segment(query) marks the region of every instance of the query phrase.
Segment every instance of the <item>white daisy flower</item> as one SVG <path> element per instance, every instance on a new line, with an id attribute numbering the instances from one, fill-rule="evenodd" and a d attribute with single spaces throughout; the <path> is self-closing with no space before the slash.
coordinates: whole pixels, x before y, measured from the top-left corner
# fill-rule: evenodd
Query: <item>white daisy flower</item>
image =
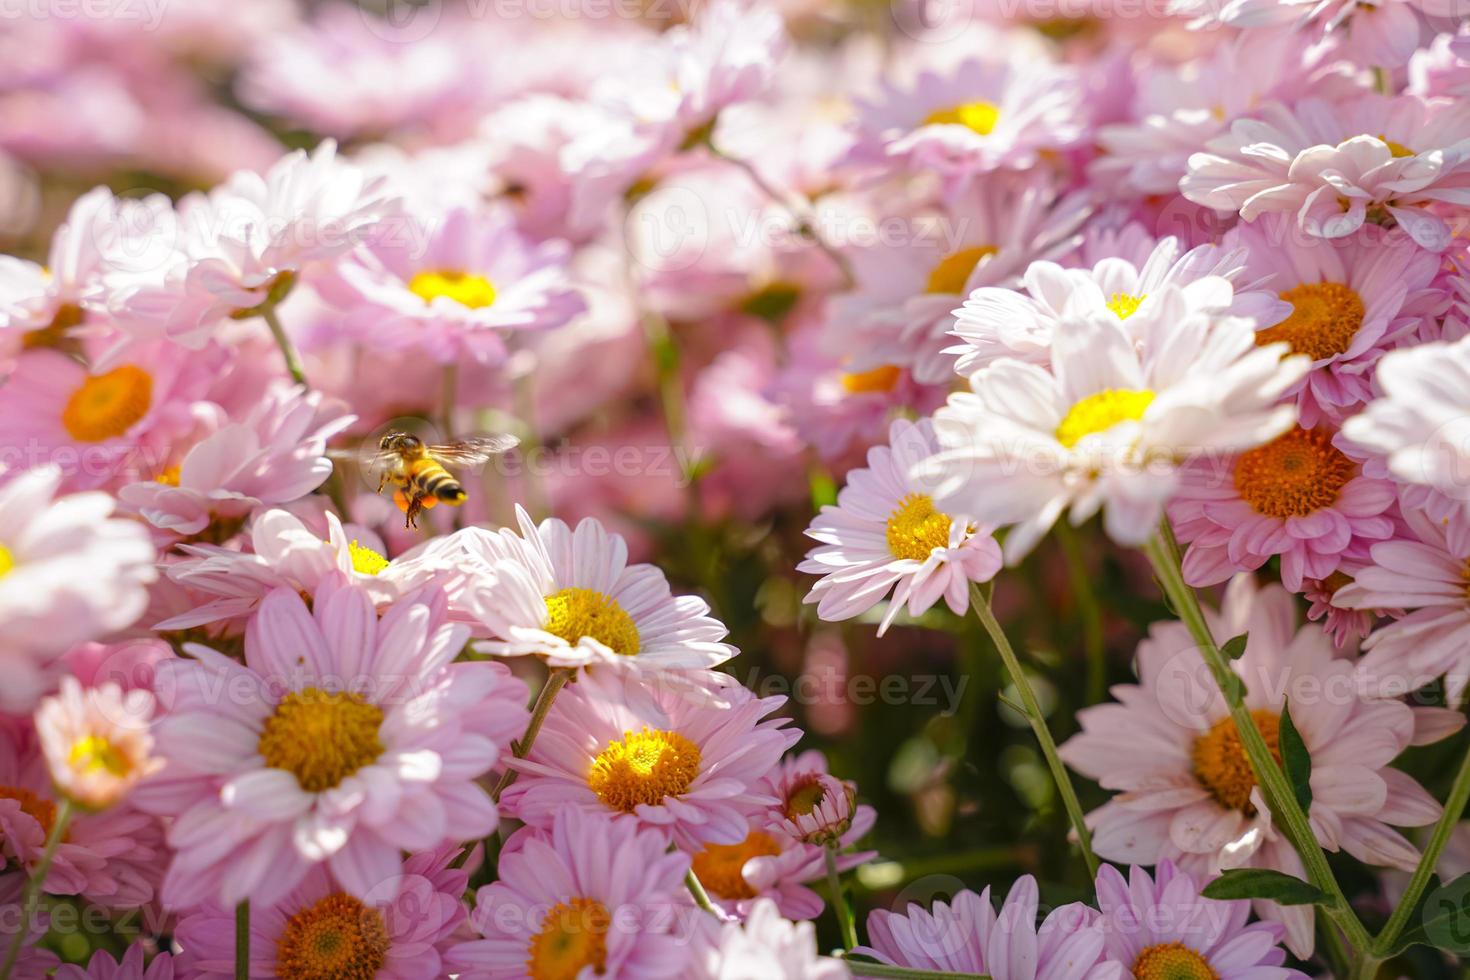
<path id="1" fill-rule="evenodd" d="M 934 418 L 940 453 L 918 465 L 918 477 L 936 479 L 935 506 L 993 526 L 1013 525 L 1004 545 L 1007 563 L 1015 563 L 1031 549 L 1065 510 L 1077 525 L 1104 509 L 1105 530 L 1120 544 L 1140 545 L 1152 534 L 1178 484 L 1180 466 L 1191 460 L 1232 453 L 1262 444 L 1285 431 L 1295 420 L 1295 408 L 1276 403 L 1311 365 L 1306 357 L 1283 358 L 1285 344 L 1256 347 L 1252 320 L 1210 316 L 1189 308 L 1179 290 L 1168 290 L 1139 338 L 1123 324 L 1098 318 L 1058 323 L 1052 345 L 1050 369 L 1011 359 L 1000 360 L 970 377 L 971 392 L 955 393 Z"/>
<path id="2" fill-rule="evenodd" d="M 956 615 L 968 611 L 969 583 L 988 581 L 1002 567 L 1000 548 L 987 531 L 935 509 L 931 483 L 912 474 L 917 465 L 940 450 L 930 420 L 914 423 L 900 419 L 891 423 L 888 445 L 868 450 L 868 467 L 851 470 L 835 506 L 824 506 L 806 533 L 821 544 L 798 566 L 801 571 L 822 575 L 804 601 L 818 604 L 818 616 L 833 622 L 859 616 L 891 593 L 893 597 L 877 631 L 882 635 L 905 604 L 911 616 L 920 615 L 942 597 Z"/>
<path id="3" fill-rule="evenodd" d="M 694 596 L 673 596 L 661 570 L 647 563 L 629 564 L 626 541 L 590 517 L 573 529 L 560 520 L 549 519 L 538 525 L 518 506 L 519 535 L 510 529 L 493 532 L 471 526 L 455 533 L 438 556 L 451 559 L 464 573 L 458 588 L 451 586 L 452 604 L 489 630 L 492 639 L 476 644 L 476 650 L 499 655 L 539 655 L 552 667 L 618 666 L 647 671 L 682 671 L 718 666 L 738 651 L 722 641 L 728 629 L 710 615 L 706 601 Z"/>

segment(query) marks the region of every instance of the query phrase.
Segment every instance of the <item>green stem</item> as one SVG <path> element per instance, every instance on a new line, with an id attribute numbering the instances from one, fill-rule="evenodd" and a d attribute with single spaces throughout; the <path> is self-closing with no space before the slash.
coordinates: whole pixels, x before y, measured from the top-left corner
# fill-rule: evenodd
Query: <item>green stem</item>
<path id="1" fill-rule="evenodd" d="M 526 730 L 521 739 L 513 745 L 514 758 L 523 758 L 528 754 L 557 694 L 575 675 L 575 668 L 561 667 L 552 669 L 533 706 Z M 516 770 L 508 767 L 493 790 L 492 797 L 498 802 L 504 790 L 514 782 L 518 774 Z"/>
<path id="2" fill-rule="evenodd" d="M 1053 528 L 1063 551 L 1068 568 L 1075 602 L 1083 623 L 1084 644 L 1087 660 L 1086 704 L 1101 703 L 1106 693 L 1106 657 L 1102 613 L 1092 586 L 1092 578 L 1087 569 L 1076 533 L 1066 521 L 1059 521 Z"/>
<path id="3" fill-rule="evenodd" d="M 249 980 L 250 974 L 250 907 L 248 899 L 240 902 L 237 906 L 235 912 L 235 980 Z"/>
<path id="4" fill-rule="evenodd" d="M 973 980 L 990 980 L 988 975 L 929 970 L 917 968 L 897 966 L 848 958 L 842 959 L 854 976 L 889 978 L 914 978 L 918 980 Z"/>
<path id="5" fill-rule="evenodd" d="M 972 583 L 970 589 L 972 605 L 996 647 L 1021 699 L 1023 709 L 1048 765 L 1079 843 L 1091 879 L 1095 880 L 1098 872 L 1098 860 L 1092 848 L 1091 835 L 1085 823 L 1083 811 L 1068 773 L 1059 756 L 1057 748 L 1034 690 L 994 613 L 987 598 L 978 585 Z"/>
<path id="6" fill-rule="evenodd" d="M 58 806 L 40 858 L 28 878 L 24 887 L 21 901 L 22 915 L 0 971 L 0 980 L 8 980 L 24 946 L 34 919 L 46 878 L 58 847 L 65 833 L 73 812 L 71 800 L 63 796 Z"/>
<path id="7" fill-rule="evenodd" d="M 858 945 L 856 928 L 852 913 L 847 903 L 836 861 L 837 847 L 836 842 L 827 844 L 824 848 L 825 866 L 831 901 L 841 929 L 845 949 L 850 951 Z"/>
<path id="8" fill-rule="evenodd" d="M 267 324 L 277 345 L 281 351 L 288 372 L 297 383 L 309 390 L 310 386 L 299 353 L 285 331 L 278 317 L 274 303 L 267 303 L 258 308 L 258 313 Z"/>
<path id="9" fill-rule="evenodd" d="M 1368 933 L 1351 908 L 1333 874 L 1307 817 L 1244 701 L 1241 684 L 1212 635 L 1196 592 L 1184 581 L 1178 547 L 1166 518 L 1159 531 L 1144 547 L 1164 591 L 1174 609 L 1189 630 L 1226 701 L 1244 749 L 1275 822 L 1283 830 L 1301 858 L 1310 882 L 1330 896 L 1323 909 L 1343 931 L 1350 946 L 1360 955 L 1366 955 L 1372 943 Z"/>
<path id="10" fill-rule="evenodd" d="M 1386 956 L 1402 932 L 1435 871 L 1439 859 L 1470 799 L 1470 749 L 1467 749 L 1450 790 L 1440 819 L 1436 824 L 1419 862 L 1402 897 L 1373 945 L 1374 955 L 1380 957 Z"/>
<path id="11" fill-rule="evenodd" d="M 692 868 L 686 873 L 685 880 L 686 886 L 700 909 L 713 915 L 720 916 L 719 912 L 709 897 L 707 892 Z"/>

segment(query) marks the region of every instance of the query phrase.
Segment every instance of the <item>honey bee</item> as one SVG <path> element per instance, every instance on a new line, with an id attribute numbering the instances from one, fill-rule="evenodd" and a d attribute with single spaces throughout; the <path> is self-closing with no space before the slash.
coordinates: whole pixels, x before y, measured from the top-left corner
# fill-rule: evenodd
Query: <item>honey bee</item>
<path id="1" fill-rule="evenodd" d="M 515 447 L 520 442 L 515 436 L 503 434 L 467 439 L 443 444 L 425 444 L 418 436 L 402 431 L 391 431 L 380 439 L 376 450 L 361 454 L 333 454 L 357 459 L 379 476 L 377 493 L 390 483 L 394 488 L 394 501 L 405 514 L 405 527 L 414 528 L 420 512 L 441 503 L 459 507 L 468 495 L 463 486 L 447 467 L 463 468 L 480 466 L 490 459 Z"/>

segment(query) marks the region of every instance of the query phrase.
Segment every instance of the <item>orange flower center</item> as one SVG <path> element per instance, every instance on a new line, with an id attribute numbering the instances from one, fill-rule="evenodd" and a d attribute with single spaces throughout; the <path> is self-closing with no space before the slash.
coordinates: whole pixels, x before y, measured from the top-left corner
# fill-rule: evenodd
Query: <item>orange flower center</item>
<path id="1" fill-rule="evenodd" d="M 977 246 L 958 250 L 945 256 L 934 266 L 928 277 L 926 291 L 932 294 L 957 294 L 963 292 L 965 285 L 973 271 L 983 259 L 997 253 L 998 249 L 993 246 Z"/>
<path id="2" fill-rule="evenodd" d="M 770 835 L 754 829 L 742 843 L 731 845 L 709 844 L 693 858 L 693 869 L 700 882 L 711 892 L 722 898 L 733 900 L 756 898 L 756 891 L 741 874 L 746 863 L 756 857 L 780 855 L 782 849 Z"/>
<path id="3" fill-rule="evenodd" d="M 927 559 L 935 548 L 946 548 L 949 543 L 951 520 L 948 516 L 936 510 L 931 497 L 921 493 L 912 493 L 905 496 L 891 514 L 886 524 L 886 540 L 890 551 L 896 558 L 923 561 Z"/>
<path id="4" fill-rule="evenodd" d="M 1325 430 L 1295 428 L 1265 445 L 1242 453 L 1235 465 L 1234 484 L 1243 499 L 1260 514 L 1280 519 L 1305 516 L 1336 503 L 1342 488 L 1358 473 L 1356 464 L 1331 444 L 1331 433 Z"/>
<path id="5" fill-rule="evenodd" d="M 588 786 L 610 810 L 633 813 L 638 805 L 658 805 L 667 797 L 676 797 L 686 792 L 700 772 L 701 754 L 697 745 L 680 734 L 670 731 L 651 730 L 645 727 L 641 732 L 626 732 L 622 740 L 610 742 L 594 760 L 587 775 Z"/>
<path id="6" fill-rule="evenodd" d="M 303 790 L 318 793 L 335 787 L 352 774 L 375 761 L 384 750 L 378 734 L 384 717 L 381 709 L 356 694 L 325 691 L 312 687 L 287 693 L 265 723 L 258 742 L 258 749 L 268 767 L 283 769 L 294 774 Z"/>
<path id="7" fill-rule="evenodd" d="M 1255 777 L 1234 722 L 1229 716 L 1211 726 L 1207 733 L 1196 738 L 1191 754 L 1193 771 L 1198 780 L 1223 807 L 1254 815 L 1255 809 L 1250 802 L 1251 792 L 1256 784 Z M 1267 709 L 1254 709 L 1251 714 L 1273 756 L 1280 762 L 1279 739 L 1279 715 Z"/>
<path id="8" fill-rule="evenodd" d="M 379 911 L 344 893 L 336 893 L 321 899 L 290 917 L 277 942 L 276 975 L 283 980 L 374 980 L 385 961 L 390 942 L 385 924 Z"/>
<path id="9" fill-rule="evenodd" d="M 104 374 L 89 376 L 70 397 L 62 412 L 62 423 L 69 435 L 76 441 L 93 443 L 123 436 L 148 413 L 152 396 L 152 377 L 144 370 L 134 365 L 124 365 Z"/>
<path id="10" fill-rule="evenodd" d="M 902 369 L 895 365 L 882 365 L 869 371 L 844 373 L 841 377 L 842 386 L 849 394 L 874 393 L 884 393 L 892 391 L 901 379 Z"/>
<path id="11" fill-rule="evenodd" d="M 1292 353 L 1303 354 L 1318 360 L 1347 352 L 1363 322 L 1365 314 L 1364 303 L 1355 291 L 1343 284 L 1333 282 L 1304 283 L 1280 293 L 1280 297 L 1292 304 L 1292 313 L 1282 322 L 1257 332 L 1256 343 L 1262 345 L 1277 342 L 1287 342 Z"/>
<path id="12" fill-rule="evenodd" d="M 1218 980 L 1218 975 L 1202 955 L 1179 942 L 1171 942 L 1147 947 L 1140 952 L 1132 967 L 1132 976 L 1138 980 Z"/>
<path id="13" fill-rule="evenodd" d="M 40 797 L 28 789 L 16 786 L 0 785 L 0 799 L 10 799 L 18 802 L 21 812 L 35 820 L 41 827 L 44 834 L 48 837 L 54 824 L 57 809 L 55 803 Z"/>

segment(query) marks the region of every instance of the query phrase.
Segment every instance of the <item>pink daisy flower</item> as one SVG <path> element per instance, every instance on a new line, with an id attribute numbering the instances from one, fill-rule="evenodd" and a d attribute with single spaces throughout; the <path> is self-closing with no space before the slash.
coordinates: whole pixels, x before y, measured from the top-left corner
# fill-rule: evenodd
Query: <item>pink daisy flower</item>
<path id="1" fill-rule="evenodd" d="M 1386 608 L 1410 610 L 1401 618 L 1378 629 L 1364 642 L 1364 655 L 1358 666 L 1359 677 L 1370 690 L 1383 697 L 1401 697 L 1443 675 L 1448 701 L 1460 705 L 1470 684 L 1470 659 L 1466 653 L 1470 639 L 1470 595 L 1466 573 L 1470 566 L 1470 522 L 1459 518 L 1444 523 L 1412 511 L 1405 514 L 1410 534 L 1405 538 L 1374 544 L 1368 563 L 1356 572 L 1353 582 L 1337 590 L 1333 603 L 1352 609 L 1371 610 Z"/>
<path id="2" fill-rule="evenodd" d="M 114 500 L 99 491 L 56 497 L 63 476 L 55 465 L 20 472 L 0 486 L 0 619 L 7 623 L 4 639 L 0 641 L 0 711 L 27 713 L 47 687 L 47 676 L 56 658 L 73 646 L 128 627 L 145 611 L 148 601 L 147 585 L 156 578 L 155 551 L 137 522 L 112 518 Z"/>
<path id="3" fill-rule="evenodd" d="M 1089 268 L 1065 268 L 1052 261 L 1031 262 L 1017 282 L 1006 286 L 982 286 L 969 293 L 961 308 L 954 310 L 956 324 L 951 333 L 961 341 L 944 352 L 958 357 L 954 370 L 965 377 L 1003 357 L 1043 365 L 1050 363 L 1053 337 L 1061 321 L 1094 318 L 1122 324 L 1135 338 L 1141 338 L 1165 318 L 1181 314 L 1256 316 L 1281 306 L 1268 294 L 1250 288 L 1237 293 L 1234 285 L 1242 281 L 1246 255 L 1241 250 L 1205 245 L 1186 250 L 1181 239 L 1167 237 L 1153 241 L 1138 255 L 1112 255 L 1113 248 L 1092 248 L 1091 255 L 1107 252 Z"/>
<path id="4" fill-rule="evenodd" d="M 1198 0 L 1174 0 L 1167 6 L 1170 13 L 1193 17 L 1189 27 L 1199 30 L 1224 26 L 1246 30 L 1248 39 L 1291 31 L 1300 35 L 1336 59 L 1347 59 L 1362 65 L 1399 68 L 1408 61 L 1411 54 L 1434 35 L 1432 20 L 1444 24 L 1444 5 L 1432 0 L 1392 0 L 1380 4 L 1350 0 L 1225 0 L 1224 4 Z"/>
<path id="5" fill-rule="evenodd" d="M 693 870 L 715 903 L 728 912 L 745 917 L 761 903 L 773 900 L 781 915 L 794 919 L 811 919 L 820 915 L 825 903 L 807 884 L 825 877 L 824 847 L 799 840 L 786 824 L 808 816 L 823 803 L 821 779 L 827 776 L 827 761 L 820 751 L 810 750 L 782 760 L 778 767 L 764 778 L 765 788 L 778 801 L 751 816 L 748 836 L 738 844 L 708 844 L 693 854 Z M 857 805 L 836 843 L 842 851 L 853 846 L 873 828 L 877 813 L 868 805 Z M 871 860 L 877 852 L 842 853 L 837 856 L 838 871 L 845 871 Z"/>
<path id="6" fill-rule="evenodd" d="M 376 882 L 364 896 L 351 893 L 323 865 L 314 866 L 297 886 L 270 907 L 252 902 L 249 959 L 252 977 L 334 977 L 382 980 L 415 980 L 446 975 L 440 956 L 448 951 L 468 916 L 463 900 L 470 871 L 451 866 L 460 850 L 455 844 L 408 856 L 400 868 Z M 235 976 L 235 910 L 208 902 L 180 920 L 175 933 L 196 979 Z"/>
<path id="7" fill-rule="evenodd" d="M 482 938 L 461 943 L 447 954 L 448 966 L 465 980 L 511 980 L 522 977 L 600 976 L 615 980 L 685 976 L 692 963 L 691 924 L 701 915 L 683 885 L 690 859 L 679 851 L 668 852 L 664 835 L 629 822 L 565 807 L 542 830 L 526 827 L 514 834 L 500 853 L 497 881 L 480 889 L 469 923 Z"/>
<path id="8" fill-rule="evenodd" d="M 164 777 L 138 792 L 139 804 L 174 817 L 169 839 L 176 852 L 163 887 L 166 904 L 180 909 L 209 898 L 231 907 L 246 896 L 263 908 L 278 901 L 316 866 L 325 864 L 343 890 L 365 899 L 400 872 L 400 850 L 432 850 L 447 842 L 481 838 L 497 825 L 497 806 L 475 781 L 495 767 L 502 747 L 525 726 L 525 687 L 500 663 L 453 663 L 468 638 L 468 628 L 449 623 L 442 593 L 430 589 L 404 597 L 379 616 L 370 593 L 338 573 L 319 583 L 310 611 L 294 588 L 280 588 L 267 595 L 246 631 L 243 665 L 203 646 L 189 645 L 192 657 L 161 663 L 157 689 L 167 714 L 155 725 L 159 753 L 169 761 Z"/>
<path id="9" fill-rule="evenodd" d="M 817 329 L 809 328 L 795 332 L 789 339 L 789 361 L 772 382 L 769 393 L 772 400 L 786 409 L 800 437 L 825 459 L 838 458 L 852 446 L 882 439 L 896 413 L 911 411 L 920 416 L 928 414 L 944 402 L 944 387 L 919 385 L 908 371 L 892 363 L 865 370 L 848 370 L 852 360 L 826 354 Z"/>
<path id="10" fill-rule="evenodd" d="M 1143 867 L 1130 866 L 1127 879 L 1111 864 L 1100 867 L 1096 885 L 1106 959 L 1123 967 L 1125 977 L 1209 977 L 1218 980 L 1307 980 L 1307 974 L 1283 966 L 1287 954 L 1279 946 L 1284 931 L 1279 924 L 1267 922 L 1246 923 L 1251 911 L 1249 901 L 1222 902 L 1203 897 L 1196 879 L 1167 860 L 1161 862 L 1153 878 Z"/>
<path id="11" fill-rule="evenodd" d="M 867 467 L 851 470 L 834 506 L 824 506 L 806 533 L 820 543 L 797 568 L 822 577 L 803 601 L 817 604 L 820 618 L 831 621 L 854 618 L 893 594 L 877 631 L 881 636 L 905 605 L 910 616 L 920 616 L 942 597 L 951 611 L 960 616 L 968 610 L 970 583 L 989 581 L 1002 567 L 1000 547 L 987 530 L 935 509 L 931 484 L 913 475 L 917 465 L 939 451 L 932 424 L 928 419 L 915 423 L 900 419 L 890 424 L 889 445 L 869 449 Z"/>
<path id="12" fill-rule="evenodd" d="M 646 674 L 696 671 L 723 663 L 738 651 L 723 641 L 727 628 L 711 616 L 707 602 L 695 596 L 673 596 L 662 571 L 651 564 L 629 562 L 626 541 L 593 518 L 584 518 L 574 529 L 554 517 L 537 524 L 517 505 L 520 535 L 507 528 L 495 533 L 471 526 L 446 539 L 436 553 L 465 576 L 459 587 L 453 586 L 456 608 L 488 630 L 492 639 L 475 644 L 478 651 L 504 656 L 540 656 L 552 667 L 626 668 Z"/>
<path id="13" fill-rule="evenodd" d="M 172 447 L 217 419 L 217 409 L 203 400 L 227 356 L 222 348 L 191 352 L 161 341 L 127 348 L 125 363 L 89 367 L 68 355 L 49 349 L 28 350 L 19 355 L 15 372 L 0 389 L 0 445 L 7 447 L 5 459 L 26 467 L 52 461 L 63 470 L 69 490 L 119 486 L 134 481 L 152 479 L 164 471 Z"/>
<path id="14" fill-rule="evenodd" d="M 787 920 L 774 902 L 760 898 L 743 922 L 730 922 L 705 926 L 708 931 L 719 930 L 707 943 L 691 973 L 698 980 L 746 980 L 757 977 L 767 980 L 846 980 L 852 973 L 839 958 L 819 956 L 815 926 L 812 922 Z"/>
<path id="15" fill-rule="evenodd" d="M 878 908 L 868 915 L 867 930 L 872 946 L 856 950 L 888 964 L 932 970 L 990 976 L 995 980 L 1110 980 L 1119 974 L 1102 959 L 1106 937 L 1097 912 L 1079 902 L 1053 909 L 1039 922 L 1039 890 L 1035 879 L 1027 874 L 1014 883 L 998 912 L 993 906 L 989 886 L 978 894 L 968 889 L 960 890 L 951 902 L 937 901 L 927 910 L 911 902 L 902 914 Z"/>
<path id="16" fill-rule="evenodd" d="M 162 825 L 153 817 L 125 801 L 102 813 L 75 812 L 54 857 L 43 887 L 51 895 L 76 895 L 108 909 L 133 909 L 150 903 L 155 897 L 167 852 Z M 28 722 L 0 727 L 0 870 L 33 872 L 56 819 L 59 801 L 38 736 Z"/>
<path id="17" fill-rule="evenodd" d="M 1258 319 L 1258 343 L 1286 341 L 1294 352 L 1313 358 L 1312 370 L 1302 382 L 1297 396 L 1301 423 L 1311 427 L 1324 418 L 1336 422 L 1373 396 L 1371 372 L 1384 353 L 1417 333 L 1429 313 L 1442 304 L 1440 291 L 1432 286 L 1440 264 L 1437 257 L 1397 234 L 1368 236 L 1364 231 L 1341 239 L 1303 241 L 1294 234 L 1288 217 L 1272 215 L 1253 225 L 1241 225 L 1227 235 L 1224 243 L 1245 249 L 1246 275 L 1267 286 L 1281 298 L 1281 310 Z"/>
<path id="18" fill-rule="evenodd" d="M 1247 222 L 1272 211 L 1295 214 L 1298 227 L 1310 235 L 1335 239 L 1355 233 L 1370 217 L 1379 224 L 1392 218 L 1419 246 L 1439 253 L 1450 244 L 1450 231 L 1430 205 L 1470 203 L 1470 194 L 1465 188 L 1470 162 L 1470 107 L 1460 100 L 1422 99 L 1408 94 L 1392 98 L 1364 92 L 1338 104 L 1309 98 L 1290 108 L 1274 103 L 1261 108 L 1258 118 L 1238 119 L 1227 132 L 1207 143 L 1207 152 L 1194 154 L 1179 189 L 1188 199 L 1224 212 L 1238 212 Z"/>
<path id="19" fill-rule="evenodd" d="M 258 507 L 293 502 L 318 487 L 332 473 L 332 462 L 325 455 L 326 441 L 355 421 L 340 403 L 327 401 L 319 394 L 282 384 L 274 387 L 244 419 L 224 425 L 188 450 L 179 461 L 151 479 L 123 487 L 117 495 L 170 540 L 199 534 L 217 522 L 225 528 L 236 525 Z"/>
<path id="20" fill-rule="evenodd" d="M 157 953 L 145 966 L 145 949 L 141 943 L 133 943 L 128 947 L 121 960 L 116 960 L 105 950 L 99 949 L 93 954 L 85 967 L 74 964 L 63 964 L 54 975 L 55 980 L 174 980 L 178 968 L 172 955 L 166 952 Z"/>
<path id="21" fill-rule="evenodd" d="M 1308 621 L 1321 621 L 1324 630 L 1330 636 L 1339 650 L 1355 645 L 1370 634 L 1380 616 L 1402 618 L 1403 609 L 1394 608 L 1372 609 L 1357 609 L 1347 605 L 1345 600 L 1339 600 L 1337 593 L 1354 580 L 1355 576 L 1367 563 L 1350 562 L 1323 580 L 1309 580 L 1304 583 L 1303 596 L 1310 604 L 1307 614 Z"/>
<path id="22" fill-rule="evenodd" d="M 908 369 L 921 384 L 943 384 L 954 378 L 954 359 L 947 350 L 956 308 L 979 287 L 1017 288 L 1026 269 L 1033 261 L 1058 259 L 1077 247 L 1079 227 L 1091 211 L 1087 197 L 1077 194 L 1059 197 L 1048 178 L 1035 174 L 1001 174 L 973 185 L 948 204 L 902 216 L 912 231 L 901 243 L 883 244 L 848 251 L 858 288 L 832 299 L 825 326 L 827 343 L 834 353 L 853 353 L 852 368 L 859 370 L 892 364 Z"/>
<path id="23" fill-rule="evenodd" d="M 1385 355 L 1376 372 L 1376 382 L 1381 393 L 1358 414 L 1343 424 L 1343 437 L 1380 457 L 1389 475 L 1401 484 L 1400 495 L 1405 510 L 1420 509 L 1436 520 L 1454 524 L 1470 516 L 1470 335 L 1451 343 L 1425 343 Z"/>
<path id="24" fill-rule="evenodd" d="M 126 691 L 112 683 L 84 689 L 75 677 L 62 677 L 59 694 L 43 699 L 35 712 L 34 725 L 56 789 L 64 796 L 90 810 L 102 810 L 119 803 L 139 781 L 162 768 L 162 761 L 153 754 L 154 741 L 148 729 L 155 709 L 154 697 L 146 690 Z"/>
<path id="25" fill-rule="evenodd" d="M 1222 459 L 1199 460 L 1188 468 L 1168 511 L 1181 541 L 1190 544 L 1183 565 L 1186 581 L 1197 587 L 1221 583 L 1240 571 L 1255 571 L 1273 556 L 1279 556 L 1282 582 L 1293 592 L 1303 591 L 1305 579 L 1324 580 L 1346 563 L 1364 561 L 1372 544 L 1394 536 L 1397 492 L 1390 481 L 1364 475 L 1358 462 L 1341 450 L 1345 440 L 1331 429 L 1294 427 L 1266 444 L 1237 455 L 1221 469 Z"/>
<path id="26" fill-rule="evenodd" d="M 292 512 L 274 508 L 257 516 L 249 527 L 250 552 L 203 544 L 182 544 L 177 549 L 190 556 L 163 566 L 168 577 L 200 597 L 213 597 L 197 607 L 154 624 L 156 630 L 182 630 L 215 623 L 239 621 L 252 616 L 268 593 L 282 587 L 313 596 L 324 581 L 340 573 L 367 591 L 378 605 L 386 604 L 441 577 L 446 565 L 437 557 L 443 541 L 431 541 L 391 561 L 373 547 L 378 541 L 351 537 L 333 512 L 324 513 L 328 534 L 324 540 Z"/>
<path id="27" fill-rule="evenodd" d="M 511 331 L 552 329 L 566 324 L 585 310 L 585 303 L 569 281 L 567 246 L 558 241 L 535 244 L 522 238 L 508 213 L 457 208 L 428 222 L 425 242 L 399 233 L 381 236 L 332 268 L 330 276 L 318 285 L 328 300 L 343 310 L 340 328 L 347 337 L 387 354 L 419 350 L 440 363 L 454 363 L 467 359 L 490 364 L 502 363 L 508 353 L 505 339 Z"/>
<path id="28" fill-rule="evenodd" d="M 785 697 L 758 698 L 726 676 L 710 673 L 704 697 L 667 685 L 649 686 L 616 674 L 585 674 L 558 695 L 528 756 L 508 763 L 521 774 L 501 798 L 507 810 L 531 826 L 549 826 L 558 810 L 577 809 L 612 815 L 619 821 L 655 829 L 687 850 L 699 850 L 704 843 L 739 844 L 749 835 L 749 815 L 777 802 L 762 778 L 800 737 L 800 731 L 786 728 L 789 719 L 765 717 L 783 706 Z"/>
<path id="29" fill-rule="evenodd" d="M 1114 687 L 1117 703 L 1093 706 L 1077 714 L 1083 730 L 1061 746 L 1061 756 L 1074 769 L 1118 795 L 1087 816 L 1100 857 L 1124 863 L 1153 864 L 1170 859 L 1192 875 L 1207 876 L 1233 867 L 1265 867 L 1303 878 L 1301 861 L 1289 843 L 1273 829 L 1224 700 L 1182 622 L 1156 623 L 1136 653 L 1140 684 Z M 1313 800 L 1308 814 L 1317 839 L 1329 852 L 1343 850 L 1367 864 L 1413 869 L 1418 851 L 1391 826 L 1423 826 L 1436 820 L 1441 806 L 1415 781 L 1389 763 L 1418 738 L 1416 710 L 1401 701 L 1370 700 L 1356 689 L 1353 660 L 1340 656 L 1325 633 L 1314 625 L 1298 629 L 1294 597 L 1278 586 L 1257 587 L 1248 575 L 1232 580 L 1219 613 L 1206 612 L 1216 637 L 1249 636 L 1245 651 L 1231 666 L 1245 683 L 1247 707 L 1271 746 L 1277 744 L 1281 716 L 1289 700 L 1291 718 L 1310 754 Z M 1309 906 L 1284 907 L 1263 901 L 1254 903 L 1261 917 L 1284 924 L 1289 948 L 1301 957 L 1313 949 L 1313 913 Z"/>
<path id="30" fill-rule="evenodd" d="M 935 171 L 952 184 L 985 172 L 1004 168 L 1022 170 L 1035 166 L 1042 154 L 1066 149 L 1081 141 L 1088 127 L 1078 108 L 1086 103 L 1075 71 L 1027 57 L 994 62 L 971 58 L 944 73 L 921 71 L 909 89 L 884 80 L 877 98 L 857 104 L 857 141 L 852 153 L 853 161 L 890 166 L 897 163 L 912 171 Z"/>

